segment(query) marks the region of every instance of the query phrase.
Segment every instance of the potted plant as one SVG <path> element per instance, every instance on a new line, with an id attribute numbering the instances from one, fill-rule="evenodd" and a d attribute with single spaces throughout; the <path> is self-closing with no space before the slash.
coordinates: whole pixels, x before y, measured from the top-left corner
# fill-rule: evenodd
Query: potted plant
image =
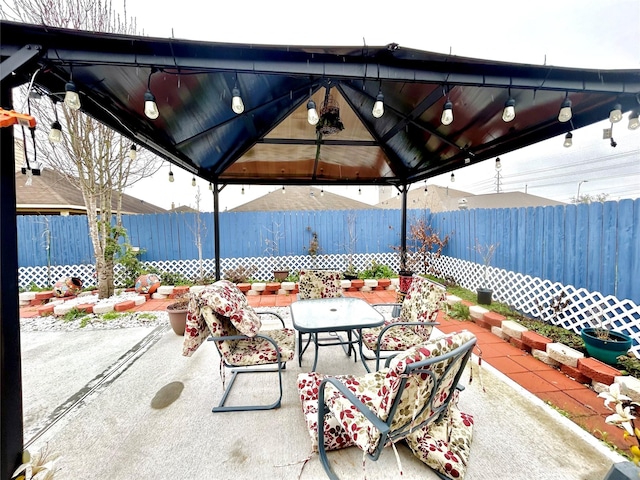
<path id="1" fill-rule="evenodd" d="M 177 297 L 175 302 L 168 305 L 166 308 L 169 318 L 170 325 L 175 333 L 180 336 L 184 335 L 186 324 L 186 319 L 188 312 L 189 299 L 188 296 L 180 296 L 182 297 Z"/>
<path id="2" fill-rule="evenodd" d="M 587 352 L 590 356 L 610 365 L 617 365 L 617 357 L 626 354 L 632 345 L 632 338 L 628 335 L 608 329 L 604 324 L 603 316 L 596 312 L 592 312 L 597 317 L 596 326 L 583 328 L 580 333 L 585 345 Z"/>
<path id="3" fill-rule="evenodd" d="M 488 277 L 489 271 L 488 269 L 495 251 L 499 245 L 498 243 L 492 244 L 481 244 L 476 241 L 474 249 L 482 257 L 483 263 L 483 277 L 482 286 L 477 289 L 477 304 L 490 305 L 492 301 L 492 296 L 493 290 L 489 288 Z"/>

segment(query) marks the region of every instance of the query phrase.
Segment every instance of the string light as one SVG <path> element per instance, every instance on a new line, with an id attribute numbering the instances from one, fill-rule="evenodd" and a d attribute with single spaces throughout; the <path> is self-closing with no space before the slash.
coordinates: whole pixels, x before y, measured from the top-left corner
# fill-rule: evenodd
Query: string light
<path id="1" fill-rule="evenodd" d="M 564 147 L 568 148 L 572 146 L 572 138 L 573 136 L 571 132 L 568 132 L 565 137 L 563 145 Z"/>
<path id="2" fill-rule="evenodd" d="M 79 110 L 81 106 L 80 98 L 76 87 L 74 82 L 71 80 L 65 84 L 65 95 L 64 102 L 67 107 L 73 110 Z"/>
<path id="3" fill-rule="evenodd" d="M 128 154 L 131 161 L 135 161 L 137 158 L 137 148 L 135 144 L 132 144 L 130 147 Z"/>
<path id="4" fill-rule="evenodd" d="M 191 186 L 192 185 L 194 188 L 196 185 L 196 180 L 194 175 L 192 178 Z"/>
<path id="5" fill-rule="evenodd" d="M 452 173 L 450 179 L 451 182 L 455 182 L 455 177 L 454 173 Z"/>
<path id="6" fill-rule="evenodd" d="M 373 117 L 378 118 L 382 117 L 384 113 L 384 96 L 380 90 L 376 98 L 376 100 L 373 107 L 372 112 Z"/>

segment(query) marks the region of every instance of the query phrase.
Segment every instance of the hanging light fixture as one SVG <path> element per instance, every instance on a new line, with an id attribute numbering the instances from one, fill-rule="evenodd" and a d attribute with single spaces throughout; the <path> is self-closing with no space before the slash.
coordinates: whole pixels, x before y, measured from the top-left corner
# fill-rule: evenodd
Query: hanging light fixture
<path id="1" fill-rule="evenodd" d="M 324 190 L 322 186 L 320 194 L 322 196 L 324 196 Z"/>
<path id="2" fill-rule="evenodd" d="M 80 98 L 76 87 L 74 82 L 71 80 L 65 84 L 65 95 L 64 102 L 67 107 L 73 110 L 78 110 L 81 106 Z"/>
<path id="3" fill-rule="evenodd" d="M 427 183 L 425 179 L 424 193 L 425 197 L 428 193 Z"/>
<path id="4" fill-rule="evenodd" d="M 573 136 L 571 132 L 568 132 L 565 136 L 564 142 L 563 145 L 564 147 L 568 148 L 572 146 L 572 138 Z"/>
<path id="5" fill-rule="evenodd" d="M 57 109 L 57 102 L 54 98 L 53 103 L 54 113 L 55 117 L 55 121 L 51 123 L 51 128 L 49 133 L 48 138 L 51 143 L 60 143 L 62 139 L 62 135 L 61 126 L 58 120 Z"/>
<path id="6" fill-rule="evenodd" d="M 379 92 L 376 98 L 376 100 L 373 107 L 372 112 L 373 117 L 378 118 L 382 117 L 384 113 L 384 96 L 381 91 L 380 89 Z"/>
<path id="7" fill-rule="evenodd" d="M 515 106 L 515 100 L 511 96 L 505 103 L 502 115 L 502 120 L 508 123 L 515 119 L 516 115 Z"/>
<path id="8" fill-rule="evenodd" d="M 307 102 L 307 120 L 310 125 L 315 125 L 317 124 L 319 120 L 319 116 L 317 111 L 315 102 L 311 99 Z"/>
<path id="9" fill-rule="evenodd" d="M 213 191 L 213 186 L 212 182 L 209 182 L 209 190 L 212 191 Z"/>
<path id="10" fill-rule="evenodd" d="M 159 111 L 157 106 L 155 97 L 150 89 L 150 83 L 151 77 L 157 70 L 153 67 L 149 73 L 148 80 L 147 90 L 144 94 L 144 113 L 149 119 L 154 120 L 159 117 Z"/>
<path id="11" fill-rule="evenodd" d="M 244 184 L 241 189 L 241 195 L 244 195 L 245 193 L 245 191 Z"/>
<path id="12" fill-rule="evenodd" d="M 443 107 L 443 110 L 441 118 L 441 123 L 444 125 L 450 125 L 453 121 L 454 117 L 453 116 L 453 109 L 452 111 L 453 106 L 452 102 L 451 102 L 448 97 Z"/>
<path id="13" fill-rule="evenodd" d="M 622 108 L 620 104 L 615 104 L 609 115 L 609 119 L 611 123 L 616 123 L 622 120 L 622 112 L 621 108 Z"/>
<path id="14" fill-rule="evenodd" d="M 192 177 L 192 181 L 191 183 L 192 187 L 195 187 L 196 185 L 196 181 L 195 176 Z"/>
<path id="15" fill-rule="evenodd" d="M 286 192 L 285 187 L 283 184 L 282 189 L 282 194 L 285 194 Z"/>
<path id="16" fill-rule="evenodd" d="M 232 110 L 237 114 L 242 114 L 244 111 L 244 104 L 236 81 L 236 84 L 232 90 Z"/>
<path id="17" fill-rule="evenodd" d="M 174 175 L 171 169 L 171 164 L 170 166 L 170 171 L 169 169 L 168 179 L 170 183 L 173 183 L 174 181 Z"/>
<path id="18" fill-rule="evenodd" d="M 128 153 L 130 160 L 135 161 L 137 158 L 137 148 L 135 144 L 131 144 L 130 148 Z"/>
<path id="19" fill-rule="evenodd" d="M 495 161 L 495 168 L 497 171 L 501 170 L 502 167 L 500 158 L 498 156 Z"/>
<path id="20" fill-rule="evenodd" d="M 358 190 L 358 195 L 362 195 L 362 191 L 360 186 Z"/>
<path id="21" fill-rule="evenodd" d="M 450 179 L 451 182 L 455 182 L 455 177 L 454 173 L 452 173 Z"/>
<path id="22" fill-rule="evenodd" d="M 636 109 L 636 111 L 632 111 L 629 115 L 629 119 L 628 128 L 630 130 L 635 130 L 639 128 L 640 126 L 639 113 Z"/>
<path id="23" fill-rule="evenodd" d="M 567 95 L 564 100 L 562 104 L 558 116 L 558 120 L 563 123 L 569 121 L 572 117 L 572 111 L 571 109 L 572 103 Z"/>

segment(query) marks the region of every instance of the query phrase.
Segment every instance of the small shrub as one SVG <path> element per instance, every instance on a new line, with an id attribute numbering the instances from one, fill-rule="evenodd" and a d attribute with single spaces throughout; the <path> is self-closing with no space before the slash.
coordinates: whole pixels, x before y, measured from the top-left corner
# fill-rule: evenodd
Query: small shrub
<path id="1" fill-rule="evenodd" d="M 69 322 L 73 321 L 77 319 L 88 315 L 87 313 L 75 307 L 74 307 L 61 317 L 64 322 Z"/>
<path id="2" fill-rule="evenodd" d="M 189 279 L 182 274 L 178 272 L 163 272 L 160 274 L 161 282 L 162 284 L 167 285 L 179 286 L 182 285 L 190 285 L 193 283 Z"/>
<path id="3" fill-rule="evenodd" d="M 471 319 L 469 307 L 461 302 L 458 302 L 449 307 L 448 315 L 450 318 L 454 318 L 460 320 L 469 320 Z"/>
<path id="4" fill-rule="evenodd" d="M 113 311 L 109 312 L 106 312 L 101 316 L 102 320 L 108 321 L 113 320 L 120 318 L 123 314 L 119 312 Z"/>
<path id="5" fill-rule="evenodd" d="M 240 265 L 238 267 L 230 269 L 224 272 L 223 278 L 233 283 L 248 283 L 253 275 L 257 272 L 258 268 L 254 265 L 247 267 Z"/>
<path id="6" fill-rule="evenodd" d="M 634 354 L 631 353 L 617 357 L 617 363 L 619 367 L 623 370 L 623 375 L 625 374 L 636 378 L 640 378 L 640 359 L 636 358 Z"/>
<path id="7" fill-rule="evenodd" d="M 370 268 L 362 271 L 358 274 L 359 278 L 364 279 L 374 279 L 391 278 L 395 276 L 395 272 L 387 265 L 377 263 L 375 260 L 372 260 Z"/>
<path id="8" fill-rule="evenodd" d="M 578 351 L 585 353 L 584 341 L 582 340 L 581 336 L 577 334 L 558 326 L 551 325 L 542 321 L 523 317 L 511 318 L 524 326 L 528 329 L 550 339 L 554 342 L 561 343 Z"/>

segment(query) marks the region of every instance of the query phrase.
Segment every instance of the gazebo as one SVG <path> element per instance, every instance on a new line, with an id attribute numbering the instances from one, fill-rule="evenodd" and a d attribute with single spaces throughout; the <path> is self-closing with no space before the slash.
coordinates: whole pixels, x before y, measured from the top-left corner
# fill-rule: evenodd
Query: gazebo
<path id="1" fill-rule="evenodd" d="M 217 221 L 219 192 L 228 184 L 301 185 L 388 185 L 399 189 L 406 213 L 406 195 L 411 184 L 557 136 L 570 136 L 572 131 L 608 118 L 615 124 L 627 112 L 636 123 L 640 106 L 640 70 L 599 70 L 516 64 L 459 57 L 404 48 L 400 45 L 323 47 L 319 46 L 276 46 L 212 43 L 87 32 L 14 23 L 0 22 L 2 37 L 1 90 L 2 108 L 12 110 L 12 88 L 26 84 L 39 93 L 68 104 L 99 120 L 140 146 L 212 183 Z M 22 448 L 22 423 L 19 318 L 17 296 L 17 257 L 14 161 L 3 161 L 0 176 L 0 260 L 2 264 L 1 340 L 2 358 L 1 419 L 2 442 L 1 467 L 3 478 L 11 475 Z M 14 158 L 12 128 L 1 129 L 2 158 Z M 220 275 L 219 233 L 216 220 L 216 273 Z M 402 244 L 406 245 L 406 216 L 403 212 Z"/>

